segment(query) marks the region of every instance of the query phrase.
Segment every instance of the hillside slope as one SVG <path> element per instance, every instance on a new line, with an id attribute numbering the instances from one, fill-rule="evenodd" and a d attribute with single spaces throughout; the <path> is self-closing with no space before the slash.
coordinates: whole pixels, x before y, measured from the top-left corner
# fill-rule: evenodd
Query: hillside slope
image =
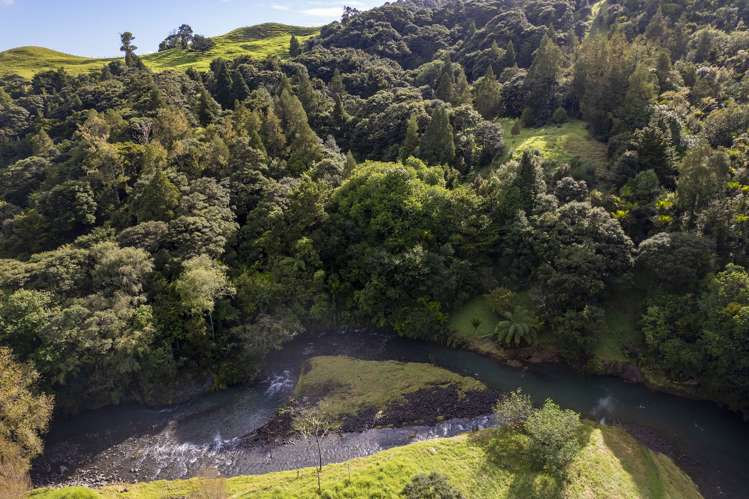
<path id="1" fill-rule="evenodd" d="M 645 448 L 623 430 L 615 427 L 600 427 L 590 425 L 587 445 L 571 465 L 569 479 L 565 482 L 548 474 L 532 472 L 520 438 L 509 433 L 493 439 L 494 432 L 488 431 L 446 439 L 426 441 L 388 450 L 371 456 L 324 467 L 321 479 L 323 493 L 329 498 L 374 497 L 397 497 L 405 485 L 415 474 L 435 471 L 442 474 L 467 497 L 475 499 L 526 498 L 531 497 L 604 498 L 665 498 L 694 499 L 702 497 L 693 483 L 668 457 Z M 83 489 L 40 490 L 31 494 L 35 499 L 69 497 L 142 498 L 189 497 L 318 498 L 316 477 L 314 468 L 255 476 L 243 476 L 229 479 L 209 480 L 165 481 L 114 486 L 94 491 Z"/>
<path id="2" fill-rule="evenodd" d="M 147 67 L 155 71 L 161 71 L 193 67 L 199 70 L 206 70 L 214 58 L 233 59 L 240 56 L 249 56 L 254 58 L 263 59 L 269 56 L 287 56 L 292 33 L 303 41 L 313 36 L 318 32 L 317 28 L 298 27 L 272 23 L 240 28 L 212 39 L 217 43 L 211 50 L 204 52 L 197 52 L 180 49 L 175 49 L 144 55 L 142 59 Z M 29 46 L 11 49 L 0 53 L 0 75 L 15 74 L 28 78 L 32 77 L 39 72 L 61 68 L 74 75 L 83 74 L 93 69 L 97 69 L 117 58 L 89 58 L 72 55 L 42 47 Z"/>

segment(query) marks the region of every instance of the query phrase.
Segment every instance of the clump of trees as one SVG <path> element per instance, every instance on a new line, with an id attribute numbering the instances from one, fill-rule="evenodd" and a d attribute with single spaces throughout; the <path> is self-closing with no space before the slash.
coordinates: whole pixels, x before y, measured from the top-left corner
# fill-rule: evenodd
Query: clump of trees
<path id="1" fill-rule="evenodd" d="M 215 42 L 210 38 L 194 33 L 192 27 L 183 23 L 180 27 L 174 30 L 159 44 L 158 51 L 160 52 L 172 49 L 195 50 L 193 51 L 204 52 L 209 50 L 215 46 Z"/>

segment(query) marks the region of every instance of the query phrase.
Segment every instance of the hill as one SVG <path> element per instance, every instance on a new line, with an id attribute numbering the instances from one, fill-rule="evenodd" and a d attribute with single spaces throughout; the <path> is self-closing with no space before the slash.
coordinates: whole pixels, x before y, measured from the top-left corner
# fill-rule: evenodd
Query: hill
<path id="1" fill-rule="evenodd" d="M 148 68 L 154 71 L 161 71 L 193 67 L 199 70 L 208 70 L 211 61 L 216 58 L 233 59 L 240 56 L 249 56 L 254 58 L 263 59 L 269 56 L 287 56 L 291 35 L 295 35 L 302 41 L 312 37 L 318 32 L 317 28 L 298 27 L 272 23 L 264 24 L 236 29 L 226 34 L 212 38 L 217 43 L 210 51 L 198 52 L 181 49 L 175 49 L 144 55 L 142 59 Z M 90 58 L 72 55 L 42 47 L 29 46 L 11 49 L 0 53 L 0 75 L 17 74 L 29 79 L 39 72 L 61 68 L 74 75 L 84 74 L 93 69 L 97 69 L 117 58 Z"/>
<path id="2" fill-rule="evenodd" d="M 396 497 L 415 474 L 435 471 L 442 474 L 467 497 L 494 499 L 513 497 L 679 498 L 684 499 L 702 497 L 694 484 L 668 457 L 643 447 L 621 428 L 589 425 L 587 444 L 572 463 L 568 481 L 563 481 L 549 474 L 532 471 L 521 439 L 516 434 L 487 431 L 450 438 L 420 442 L 340 464 L 328 465 L 323 469 L 321 481 L 324 497 Z M 195 479 L 183 481 L 164 481 L 107 487 L 94 491 L 82 488 L 39 490 L 30 496 L 37 499 L 103 497 L 107 498 L 214 497 L 247 497 L 260 498 L 283 497 L 306 498 L 318 497 L 315 469 L 305 469 L 226 479 Z M 502 458 L 496 458 L 497 450 L 501 448 Z M 211 490 L 214 495 L 204 495 Z"/>

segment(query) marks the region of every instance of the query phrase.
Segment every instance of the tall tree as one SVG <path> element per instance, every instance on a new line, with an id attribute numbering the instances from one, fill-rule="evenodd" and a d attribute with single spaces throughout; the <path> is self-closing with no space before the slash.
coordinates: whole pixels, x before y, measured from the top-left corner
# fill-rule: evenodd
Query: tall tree
<path id="1" fill-rule="evenodd" d="M 138 65 L 138 59 L 134 52 L 139 48 L 131 43 L 135 40 L 135 36 L 130 32 L 125 32 L 120 35 L 121 37 L 121 46 L 120 51 L 125 52 L 125 62 L 126 66 L 130 67 L 134 67 Z"/>
<path id="2" fill-rule="evenodd" d="M 559 74 L 562 66 L 564 55 L 562 51 L 549 36 L 545 35 L 540 46 L 535 53 L 533 61 L 525 81 L 525 86 L 528 97 L 528 104 L 524 113 L 525 126 L 541 126 L 549 120 L 555 108 L 554 101 L 558 83 Z"/>
<path id="3" fill-rule="evenodd" d="M 415 155 L 419 146 L 420 137 L 419 136 L 419 128 L 416 114 L 411 114 L 407 123 L 405 136 L 400 151 L 400 158 L 404 160 L 411 156 Z"/>
<path id="4" fill-rule="evenodd" d="M 420 156 L 426 161 L 431 164 L 443 164 L 450 165 L 455 158 L 456 150 L 452 125 L 450 124 L 449 112 L 446 105 L 438 105 L 432 114 L 431 121 L 422 137 L 420 147 Z"/>
<path id="5" fill-rule="evenodd" d="M 300 55 L 302 51 L 301 52 L 301 47 L 298 39 L 297 39 L 296 35 L 292 34 L 290 41 L 289 54 L 291 57 L 295 57 Z"/>
<path id="6" fill-rule="evenodd" d="M 501 101 L 501 86 L 497 80 L 492 66 L 489 66 L 485 76 L 478 81 L 474 90 L 475 94 L 474 99 L 476 109 L 485 119 L 491 119 L 497 116 L 500 109 Z"/>

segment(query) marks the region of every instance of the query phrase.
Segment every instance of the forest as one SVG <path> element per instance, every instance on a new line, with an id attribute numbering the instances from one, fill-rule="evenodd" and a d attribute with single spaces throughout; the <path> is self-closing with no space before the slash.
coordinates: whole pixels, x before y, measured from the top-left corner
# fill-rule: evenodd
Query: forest
<path id="1" fill-rule="evenodd" d="M 60 70 L 0 79 L 0 450 L 26 463 L 39 453 L 50 416 L 130 402 L 157 404 L 175 401 L 180 387 L 208 382 L 214 390 L 255 380 L 266 355 L 305 331 L 352 326 L 394 331 L 397 335 L 460 347 L 463 341 L 450 327 L 450 318 L 471 299 L 485 294 L 502 319 L 491 338 L 500 349 L 535 349 L 541 335 L 567 364 L 584 370 L 594 362 L 594 345 L 607 333 L 607 312 L 623 294 L 639 304 L 635 329 L 642 339 L 625 353 L 633 364 L 746 414 L 749 407 L 749 5 L 741 0 L 430 0 L 401 0 L 364 12 L 353 9 L 303 43 L 293 37 L 289 57 L 215 59 L 208 70 L 151 72 L 140 60 L 131 32 L 121 36 L 123 59 L 77 77 Z M 534 150 L 510 151 L 508 141 L 527 130 L 553 129 L 580 122 L 607 153 L 603 165 L 581 155 L 563 161 Z M 186 43 L 173 33 L 164 45 Z"/>

